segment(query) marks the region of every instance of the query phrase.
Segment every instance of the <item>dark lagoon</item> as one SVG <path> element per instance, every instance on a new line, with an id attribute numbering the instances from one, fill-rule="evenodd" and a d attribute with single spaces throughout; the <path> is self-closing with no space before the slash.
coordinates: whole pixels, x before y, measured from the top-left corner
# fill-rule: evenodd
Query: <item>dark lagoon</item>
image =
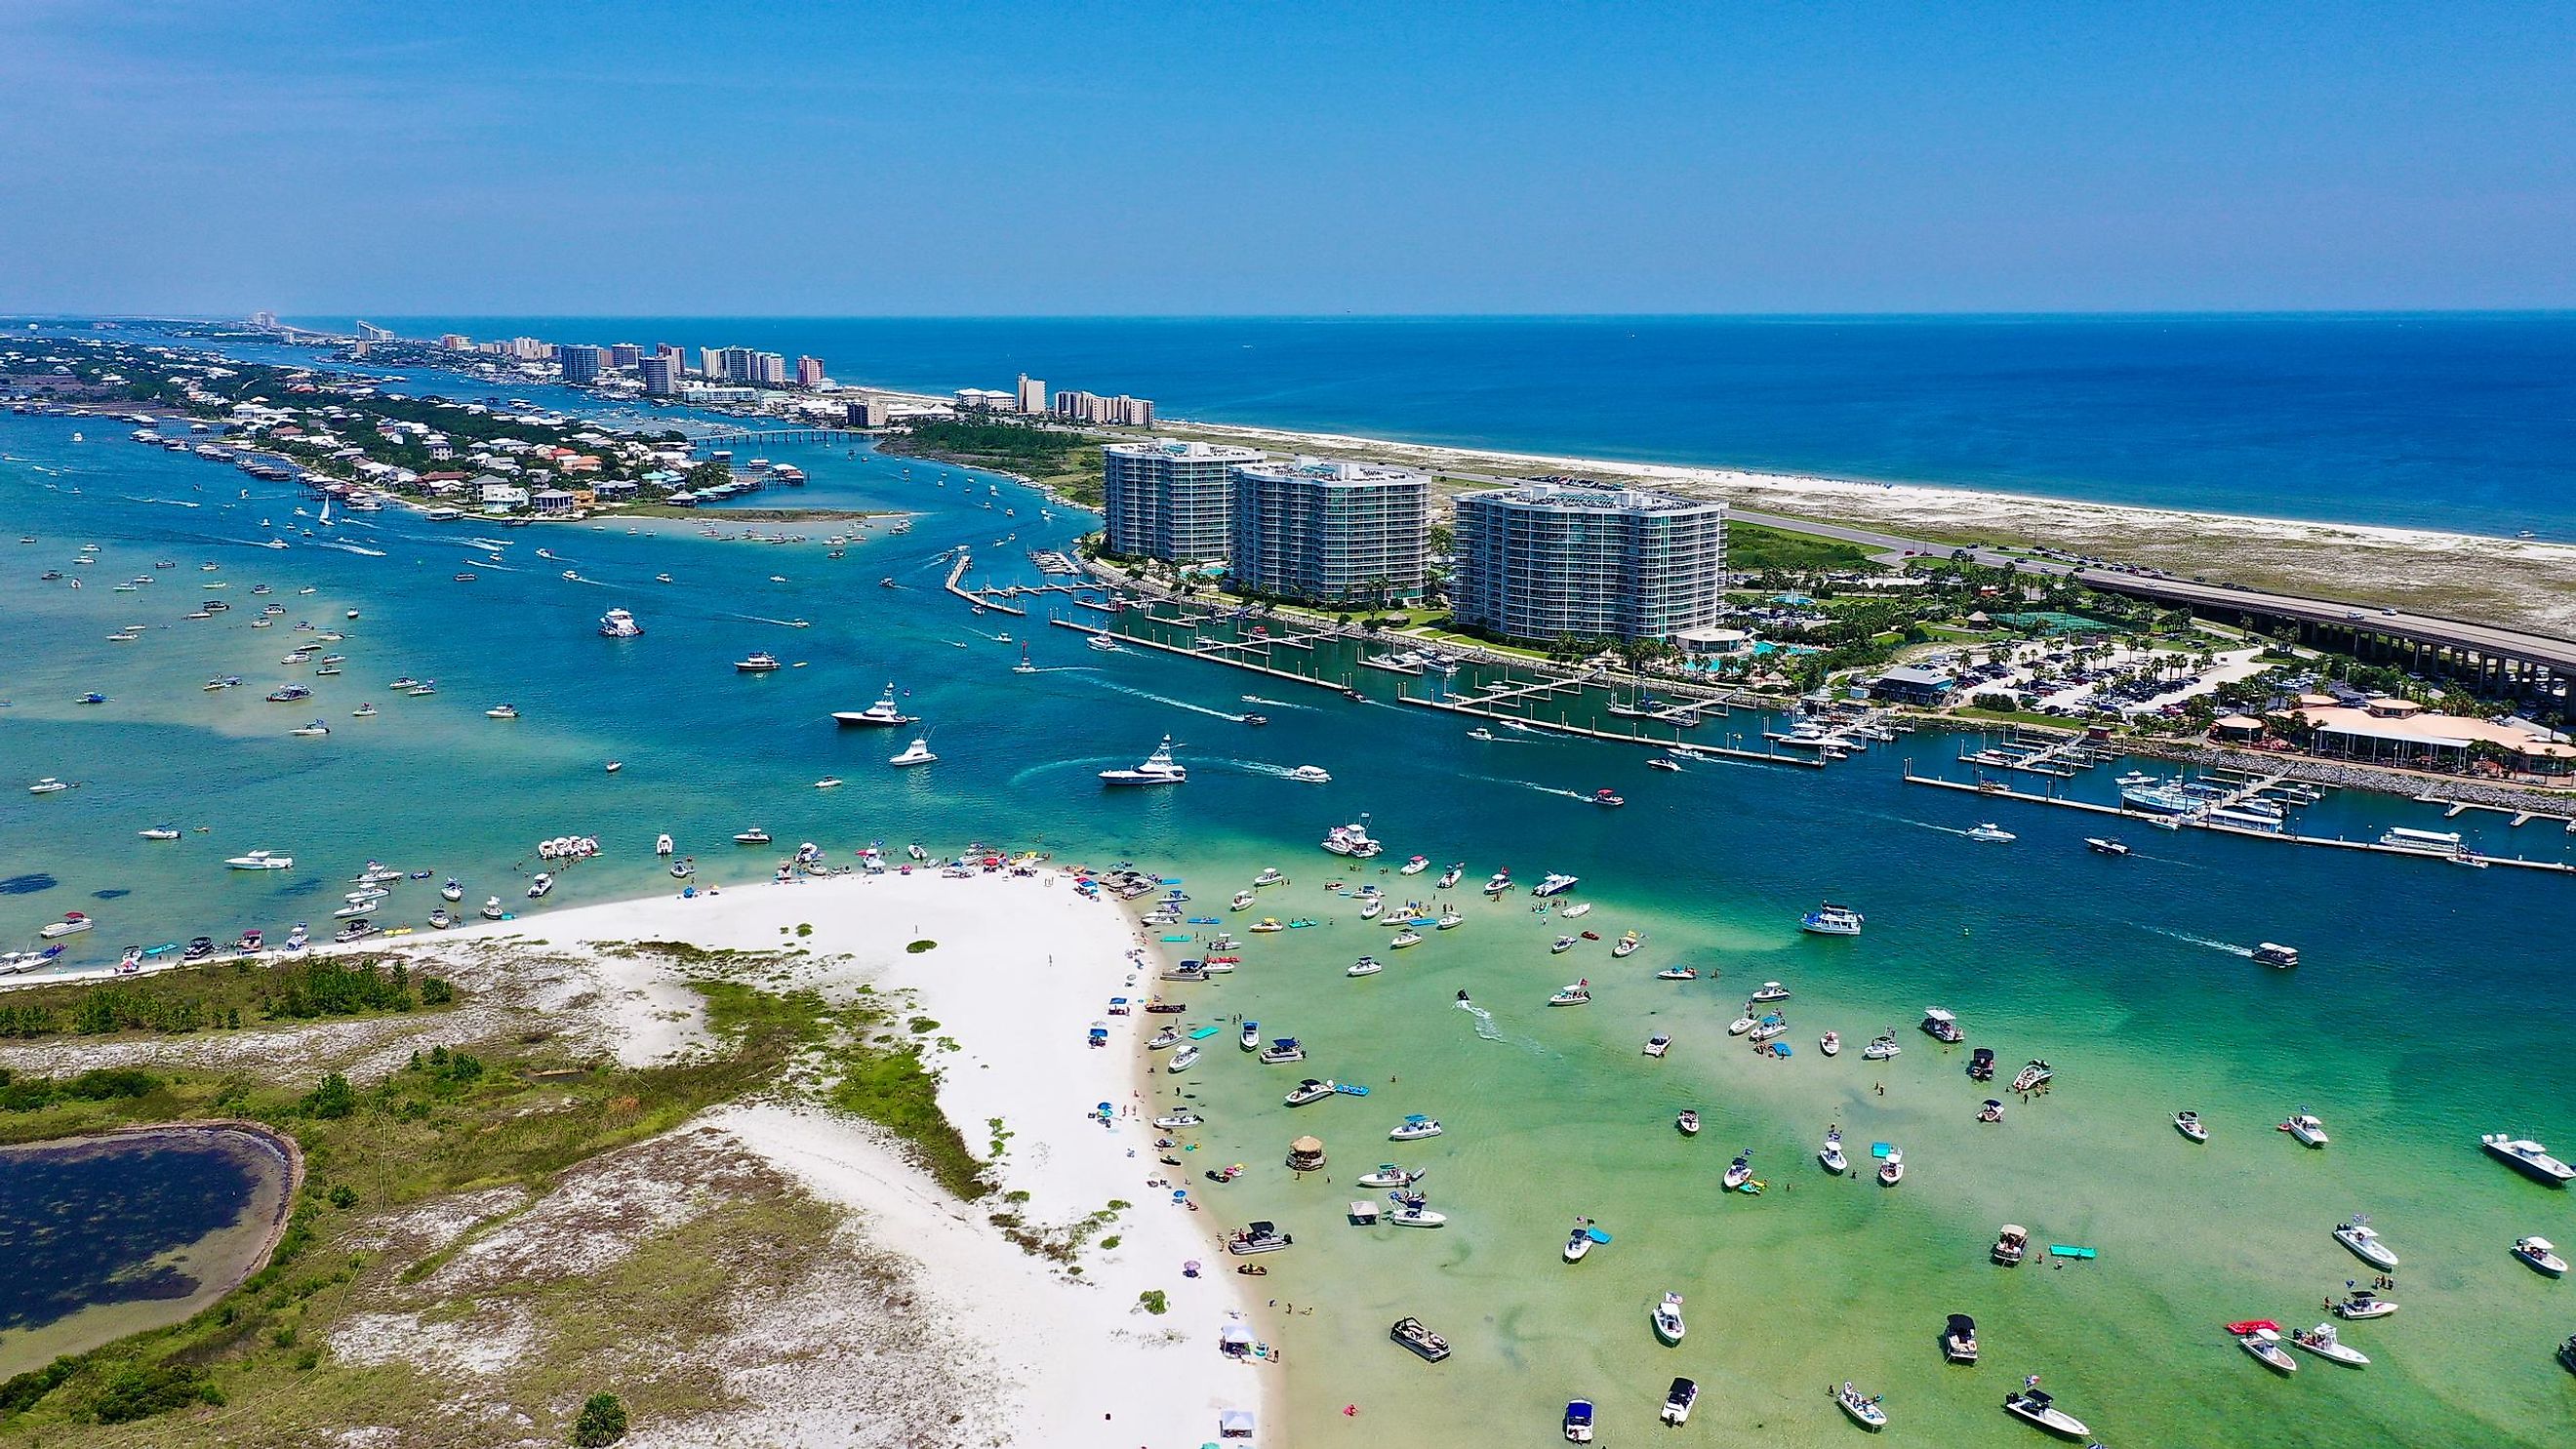
<path id="1" fill-rule="evenodd" d="M 185 1320 L 222 1296 L 267 1259 L 291 1200 L 293 1168 L 288 1145 L 260 1131 L 227 1126 L 189 1126 L 152 1129 L 0 1148 L 0 1260 L 10 1271 L 0 1275 L 0 1379 L 145 1329 Z"/>

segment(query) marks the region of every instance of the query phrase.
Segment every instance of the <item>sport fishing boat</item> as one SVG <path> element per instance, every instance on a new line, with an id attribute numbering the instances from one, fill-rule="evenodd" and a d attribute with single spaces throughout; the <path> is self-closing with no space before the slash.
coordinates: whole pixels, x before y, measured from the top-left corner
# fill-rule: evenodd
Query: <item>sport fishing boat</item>
<path id="1" fill-rule="evenodd" d="M 2536 1236 L 2527 1236 L 2516 1240 L 2511 1251 L 2515 1258 L 2536 1271 L 2553 1278 L 2562 1277 L 2567 1271 L 2567 1263 L 2554 1252 L 2554 1246 L 2549 1240 Z"/>
<path id="2" fill-rule="evenodd" d="M 1825 935 L 1856 936 L 1861 934 L 1865 917 L 1856 910 L 1826 902 L 1802 918 L 1801 929 L 1807 933 Z"/>
<path id="3" fill-rule="evenodd" d="M 1382 843 L 1367 834 L 1368 816 L 1363 815 L 1360 821 L 1333 827 L 1320 843 L 1325 851 L 1352 858 L 1371 858 L 1382 852 Z"/>
<path id="4" fill-rule="evenodd" d="M 2336 1363 L 2355 1368 L 2366 1367 L 2370 1361 L 2366 1355 L 2340 1342 L 2338 1332 L 2332 1323 L 2326 1322 L 2306 1330 L 2295 1330 L 2287 1335 L 2287 1341 L 2294 1347 Z"/>
<path id="5" fill-rule="evenodd" d="M 2330 1140 L 2324 1125 L 2318 1117 L 2302 1109 L 2280 1125 L 2279 1129 L 2289 1133 L 2303 1145 L 2313 1148 L 2324 1148 Z"/>
<path id="6" fill-rule="evenodd" d="M 2540 1143 L 2525 1139 L 2512 1139 L 2501 1133 L 2481 1135 L 2481 1146 L 2491 1155 L 2529 1177 L 2550 1186 L 2565 1187 L 2576 1174 L 2576 1168 L 2550 1155 Z"/>
<path id="7" fill-rule="evenodd" d="M 1579 876 L 1561 873 L 1547 873 L 1539 885 L 1532 889 L 1533 898 L 1549 898 L 1569 890 L 1579 883 Z"/>
<path id="8" fill-rule="evenodd" d="M 224 862 L 228 868 L 236 870 L 276 870 L 291 869 L 294 863 L 292 857 L 266 850 L 255 850 L 240 856 L 229 858 Z"/>
<path id="9" fill-rule="evenodd" d="M 1172 757 L 1173 742 L 1167 734 L 1148 758 L 1132 769 L 1099 771 L 1099 779 L 1107 786 L 1130 787 L 1151 786 L 1184 783 L 1187 777 L 1186 768 L 1176 763 Z"/>
<path id="10" fill-rule="evenodd" d="M 504 908 L 501 899 L 497 896 L 489 896 L 479 912 L 486 920 L 501 920 L 509 917 Z"/>
<path id="11" fill-rule="evenodd" d="M 1687 1333 L 1682 1312 L 1683 1297 L 1676 1292 L 1666 1291 L 1651 1312 L 1651 1320 L 1656 1337 L 1668 1346 L 1678 1345 Z"/>
<path id="12" fill-rule="evenodd" d="M 1848 1160 L 1843 1151 L 1841 1135 L 1838 1128 L 1830 1128 L 1817 1155 L 1819 1162 L 1826 1171 L 1838 1176 L 1843 1175 L 1848 1169 Z"/>
<path id="13" fill-rule="evenodd" d="M 2207 1143 L 2210 1134 L 2196 1111 L 2185 1110 L 2175 1113 L 2173 1121 L 2177 1131 L 2194 1143 Z"/>
<path id="14" fill-rule="evenodd" d="M 2369 1225 L 2366 1217 L 2357 1214 L 2333 1230 L 2332 1236 L 2362 1260 L 2384 1271 L 2396 1269 L 2399 1258 Z"/>
<path id="15" fill-rule="evenodd" d="M 1495 872 L 1482 889 L 1484 894 L 1491 898 L 1508 893 L 1515 888 L 1508 870 Z"/>
<path id="16" fill-rule="evenodd" d="M 927 747 L 926 736 L 918 736 L 901 752 L 889 758 L 888 764 L 899 768 L 936 762 L 938 756 Z"/>
<path id="17" fill-rule="evenodd" d="M 1836 1395 L 1837 1401 L 1847 1415 L 1864 1428 L 1874 1432 L 1884 1429 L 1889 1420 L 1881 1404 L 1881 1396 L 1861 1394 L 1850 1381 L 1844 1381 Z"/>
<path id="18" fill-rule="evenodd" d="M 620 639 L 640 637 L 644 632 L 631 613 L 623 608 L 611 608 L 601 618 L 598 625 L 598 632 L 602 637 Z"/>
<path id="19" fill-rule="evenodd" d="M 895 686 L 890 682 L 880 700 L 863 710 L 834 712 L 832 718 L 839 724 L 847 726 L 902 726 L 918 723 L 917 717 L 904 714 L 897 701 Z"/>
<path id="20" fill-rule="evenodd" d="M 2006 1412 L 2051 1434 L 2070 1439 L 2090 1438 L 2089 1428 L 2080 1420 L 2056 1407 L 2050 1395 L 2039 1389 L 2025 1389 L 2008 1393 L 2002 1404 Z"/>
<path id="21" fill-rule="evenodd" d="M 2270 1320 L 2248 1320 L 2227 1325 L 2228 1331 L 2236 1336 L 2239 1346 L 2259 1362 L 2285 1376 L 2296 1372 L 2297 1362 L 2283 1347 L 2278 1325 Z"/>

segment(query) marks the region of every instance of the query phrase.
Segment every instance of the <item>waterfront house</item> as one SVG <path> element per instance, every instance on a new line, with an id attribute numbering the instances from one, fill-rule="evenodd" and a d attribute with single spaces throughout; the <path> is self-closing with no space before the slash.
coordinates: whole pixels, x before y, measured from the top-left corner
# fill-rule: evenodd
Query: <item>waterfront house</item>
<path id="1" fill-rule="evenodd" d="M 1881 701 L 1935 707 L 1946 704 L 1959 685 L 1956 677 L 1937 669 L 1914 666 L 1897 666 L 1882 672 L 1870 687 L 1872 696 Z"/>

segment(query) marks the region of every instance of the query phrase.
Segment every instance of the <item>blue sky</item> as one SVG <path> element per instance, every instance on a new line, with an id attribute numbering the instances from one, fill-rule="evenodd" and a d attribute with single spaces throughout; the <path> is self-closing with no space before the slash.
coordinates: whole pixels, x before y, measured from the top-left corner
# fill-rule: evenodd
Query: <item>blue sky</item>
<path id="1" fill-rule="evenodd" d="M 2576 5 L 1461 6 L 977 4 L 906 8 L 640 4 L 178 5 L 9 0 L 0 6 L 0 309 L 615 314 L 1251 314 L 2569 307 L 2576 289 Z"/>

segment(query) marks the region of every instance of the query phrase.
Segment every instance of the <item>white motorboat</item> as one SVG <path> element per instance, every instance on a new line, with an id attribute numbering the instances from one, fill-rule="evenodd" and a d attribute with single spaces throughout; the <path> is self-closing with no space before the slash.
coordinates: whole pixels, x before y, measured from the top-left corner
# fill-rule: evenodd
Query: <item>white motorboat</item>
<path id="1" fill-rule="evenodd" d="M 1881 1405 L 1879 1396 L 1862 1395 L 1850 1381 L 1844 1381 L 1836 1395 L 1837 1401 L 1847 1415 L 1863 1427 L 1874 1432 L 1884 1429 L 1888 1422 L 1888 1416 Z"/>
<path id="2" fill-rule="evenodd" d="M 2209 1132 L 2196 1111 L 2185 1110 L 2176 1113 L 2173 1119 L 2176 1129 L 2188 1139 L 2196 1143 L 2206 1143 L 2209 1139 Z"/>
<path id="3" fill-rule="evenodd" d="M 1722 1183 L 1725 1190 L 1732 1191 L 1743 1188 L 1751 1179 L 1753 1169 L 1749 1161 L 1749 1149 L 1738 1154 L 1724 1171 Z"/>
<path id="4" fill-rule="evenodd" d="M 1445 1214 L 1429 1209 L 1417 1198 L 1406 1200 L 1385 1219 L 1394 1226 L 1431 1229 L 1445 1226 L 1447 1219 Z"/>
<path id="5" fill-rule="evenodd" d="M 1362 901 L 1359 912 L 1359 918 L 1363 920 L 1376 920 L 1384 911 L 1384 900 L 1380 897 L 1372 896 Z"/>
<path id="6" fill-rule="evenodd" d="M 1676 1115 L 1676 1127 L 1684 1136 L 1697 1136 L 1701 1129 L 1701 1120 L 1694 1109 L 1682 1109 Z"/>
<path id="7" fill-rule="evenodd" d="M 1167 1065 L 1166 1072 L 1175 1073 L 1184 1072 L 1197 1064 L 1202 1054 L 1198 1046 L 1192 1045 L 1185 1048 L 1175 1055 Z"/>
<path id="8" fill-rule="evenodd" d="M 2554 1252 L 2554 1246 L 2549 1240 L 2536 1236 L 2527 1236 L 2517 1240 L 2512 1249 L 2513 1256 L 2538 1272 L 2553 1278 L 2562 1277 L 2567 1271 L 2567 1263 Z"/>
<path id="9" fill-rule="evenodd" d="M 1829 1057 L 1838 1055 L 1841 1048 L 1838 1032 L 1829 1030 L 1822 1035 L 1819 1042 L 1819 1048 L 1822 1054 Z"/>
<path id="10" fill-rule="evenodd" d="M 1810 934 L 1856 936 L 1861 934 L 1865 918 L 1858 910 L 1826 902 L 1802 918 L 1801 930 Z"/>
<path id="11" fill-rule="evenodd" d="M 1283 1097 L 1283 1106 L 1298 1107 L 1324 1100 L 1336 1095 L 1334 1082 L 1309 1078 L 1303 1080 Z"/>
<path id="12" fill-rule="evenodd" d="M 2237 1342 L 2248 1354 L 2269 1368 L 2284 1375 L 2296 1373 L 2297 1362 L 2282 1345 L 2282 1339 L 2276 1325 L 2264 1321 L 2247 1327 L 2247 1331 L 2237 1334 Z"/>
<path id="13" fill-rule="evenodd" d="M 1462 877 L 1464 870 L 1464 862 L 1454 863 L 1446 869 L 1436 883 L 1436 889 L 1445 890 L 1456 886 Z"/>
<path id="14" fill-rule="evenodd" d="M 1848 1171 L 1848 1160 L 1843 1151 L 1841 1136 L 1838 1129 L 1830 1129 L 1817 1155 L 1824 1169 L 1838 1177 Z"/>
<path id="15" fill-rule="evenodd" d="M 1992 823 L 1982 823 L 1964 832 L 1966 839 L 1986 843 L 2009 843 L 2017 839 L 2016 835 Z"/>
<path id="16" fill-rule="evenodd" d="M 2576 1168 L 2550 1155 L 2541 1143 L 2526 1139 L 2512 1139 L 2501 1133 L 2481 1135 L 2480 1144 L 2491 1155 L 2529 1177 L 2551 1186 L 2565 1187 L 2576 1174 Z"/>
<path id="17" fill-rule="evenodd" d="M 1577 938 L 1570 935 L 1557 937 L 1550 946 L 1551 954 L 1561 954 L 1571 949 L 1577 942 Z"/>
<path id="18" fill-rule="evenodd" d="M 94 928 L 94 922 L 83 912 L 75 910 L 66 912 L 63 917 L 42 927 L 38 932 L 40 939 L 52 940 L 75 934 L 84 933 Z"/>
<path id="19" fill-rule="evenodd" d="M 1552 872 L 1545 875 L 1540 884 L 1531 890 L 1534 898 L 1548 898 L 1564 893 L 1579 883 L 1579 877 L 1569 874 Z"/>
<path id="20" fill-rule="evenodd" d="M 658 834 L 655 844 L 655 852 L 657 856 L 668 856 L 674 853 L 675 845 L 673 837 L 667 833 Z"/>
<path id="21" fill-rule="evenodd" d="M 1329 783 L 1333 777 L 1322 767 L 1311 765 L 1302 765 L 1289 770 L 1287 777 L 1291 780 L 1308 783 Z"/>
<path id="22" fill-rule="evenodd" d="M 1655 1058 L 1662 1058 L 1668 1053 L 1672 1038 L 1667 1034 L 1658 1032 L 1649 1037 L 1643 1049 L 1643 1054 Z"/>
<path id="23" fill-rule="evenodd" d="M 2311 1148 L 2324 1148 L 2330 1141 L 2325 1126 L 2319 1118 L 2303 1109 L 2281 1124 L 2281 1130 L 2288 1132 L 2300 1143 Z"/>
<path id="24" fill-rule="evenodd" d="M 236 870 L 276 870 L 291 869 L 294 863 L 292 857 L 266 850 L 254 850 L 241 856 L 229 858 L 224 862 L 228 868 Z"/>
<path id="25" fill-rule="evenodd" d="M 2369 1225 L 2366 1217 L 2357 1214 L 2333 1230 L 2332 1236 L 2362 1260 L 2384 1271 L 2396 1269 L 2399 1262 L 2398 1256 Z"/>
<path id="26" fill-rule="evenodd" d="M 2046 1392 L 2034 1388 L 2009 1393 L 2002 1404 L 2006 1412 L 2049 1433 L 2071 1439 L 2089 1438 L 2090 1432 L 2084 1422 L 2058 1408 Z"/>
<path id="27" fill-rule="evenodd" d="M 1440 915 L 1434 922 L 1435 929 L 1442 930 L 1454 929 L 1463 924 L 1466 918 L 1452 906 L 1444 905 Z"/>
<path id="28" fill-rule="evenodd" d="M 1669 981 L 1686 981 L 1699 979 L 1697 969 L 1692 967 L 1667 967 L 1655 973 L 1655 979 Z"/>
<path id="29" fill-rule="evenodd" d="M 1104 785 L 1123 787 L 1151 786 L 1184 783 L 1187 777 L 1186 768 L 1176 763 L 1172 757 L 1173 742 L 1168 734 L 1147 759 L 1132 769 L 1100 771 L 1099 778 Z"/>
<path id="30" fill-rule="evenodd" d="M 1493 874 L 1482 888 L 1483 893 L 1489 897 L 1496 897 L 1510 892 L 1515 888 L 1508 869 Z"/>
<path id="31" fill-rule="evenodd" d="M 1194 1127 L 1204 1125 L 1204 1119 L 1194 1112 L 1184 1110 L 1179 1112 L 1163 1115 L 1154 1119 L 1152 1125 L 1162 1129 L 1176 1129 Z"/>
<path id="32" fill-rule="evenodd" d="M 754 673 L 773 672 L 781 667 L 780 661 L 773 655 L 765 651 L 757 651 L 743 659 L 735 661 L 734 666 L 738 672 Z"/>
<path id="33" fill-rule="evenodd" d="M 1408 859 L 1398 870 L 1399 875 L 1418 875 L 1427 869 L 1430 863 L 1427 857 L 1418 854 Z"/>
<path id="34" fill-rule="evenodd" d="M 1862 1054 L 1865 1060 L 1885 1060 L 1901 1053 L 1902 1048 L 1891 1030 L 1874 1038 L 1863 1048 Z"/>
<path id="35" fill-rule="evenodd" d="M 2396 1302 L 2382 1298 L 2369 1290 L 2356 1290 L 2330 1305 L 2334 1314 L 2349 1321 L 2367 1320 L 2389 1316 L 2398 1311 L 2399 1306 Z"/>
<path id="36" fill-rule="evenodd" d="M 1257 1060 L 1266 1065 L 1288 1064 L 1305 1060 L 1307 1053 L 1297 1038 L 1276 1038 L 1271 1044 L 1259 1050 Z"/>
<path id="37" fill-rule="evenodd" d="M 1659 1340 L 1669 1346 L 1678 1344 L 1685 1337 L 1686 1329 L 1682 1313 L 1683 1297 L 1678 1293 L 1666 1291 L 1651 1311 L 1651 1320 L 1654 1331 Z"/>
<path id="38" fill-rule="evenodd" d="M 507 915 L 500 898 L 496 896 L 489 896 L 479 912 L 485 919 L 496 920 L 505 919 Z"/>
<path id="39" fill-rule="evenodd" d="M 1179 1044 L 1183 1038 L 1177 1027 L 1166 1026 L 1148 1039 L 1145 1045 L 1149 1051 L 1158 1051 L 1168 1049 Z"/>
<path id="40" fill-rule="evenodd" d="M 1626 932 L 1613 944 L 1612 953 L 1614 958 L 1623 958 L 1631 954 L 1641 946 L 1642 938 L 1638 932 L 1631 930 Z"/>
<path id="41" fill-rule="evenodd" d="M 1371 1172 L 1361 1175 L 1356 1181 L 1359 1186 L 1375 1189 L 1408 1188 L 1427 1174 L 1422 1170 L 1410 1170 L 1397 1163 L 1382 1163 Z"/>
<path id="42" fill-rule="evenodd" d="M 486 710 L 485 717 L 500 720 L 514 720 L 520 717 L 520 713 L 513 704 L 503 703 Z"/>
<path id="43" fill-rule="evenodd" d="M 644 632 L 631 613 L 623 608 L 611 608 L 600 618 L 598 632 L 602 637 L 620 639 L 640 637 Z"/>
<path id="44" fill-rule="evenodd" d="M 530 899 L 540 899 L 549 893 L 553 887 L 554 881 L 551 873 L 540 873 L 533 877 L 526 893 Z"/>
<path id="45" fill-rule="evenodd" d="M 1729 1024 L 1727 1031 L 1730 1036 L 1740 1036 L 1751 1032 L 1757 1025 L 1757 1019 L 1748 1014 L 1738 1017 Z"/>
<path id="46" fill-rule="evenodd" d="M 1767 981 L 1748 998 L 1748 1004 L 1766 1003 L 1789 999 L 1792 995 L 1791 991 L 1778 981 Z"/>
<path id="47" fill-rule="evenodd" d="M 1346 976 L 1358 977 L 1376 974 L 1384 969 L 1383 964 L 1372 956 L 1364 956 L 1346 970 Z"/>
<path id="48" fill-rule="evenodd" d="M 1269 887 L 1287 883 L 1288 879 L 1284 873 L 1274 867 L 1264 867 L 1254 878 L 1252 884 L 1256 889 Z"/>
<path id="49" fill-rule="evenodd" d="M 44 777 L 28 787 L 28 793 L 40 795 L 56 793 L 70 789 L 71 785 L 54 777 Z"/>
<path id="50" fill-rule="evenodd" d="M 2040 1088 L 2053 1080 L 2053 1067 L 2042 1059 L 2030 1059 L 2010 1083 L 2010 1090 L 2019 1093 L 2027 1092 Z"/>
<path id="51" fill-rule="evenodd" d="M 2366 1367 L 2370 1361 L 2368 1356 L 2341 1342 L 2336 1327 L 2330 1322 L 2322 1322 L 2312 1329 L 2292 1331 L 2286 1339 L 2294 1347 L 2336 1363 L 2355 1368 Z"/>
<path id="52" fill-rule="evenodd" d="M 173 827 L 159 826 L 138 831 L 138 835 L 146 840 L 165 841 L 180 839 L 182 833 Z"/>
<path id="53" fill-rule="evenodd" d="M 1561 988 L 1550 997 L 1547 1004 L 1552 1007 L 1585 1005 L 1591 1001 L 1587 978 Z"/>
<path id="54" fill-rule="evenodd" d="M 1086 641 L 1089 647 L 1096 651 L 1112 653 L 1125 652 L 1112 636 L 1104 632 L 1091 635 Z"/>
<path id="55" fill-rule="evenodd" d="M 318 718 L 304 726 L 293 728 L 288 732 L 291 736 L 302 737 L 316 737 L 327 736 L 331 731 L 325 722 Z"/>
<path id="56" fill-rule="evenodd" d="M 905 714 L 898 703 L 895 686 L 890 682 L 880 700 L 864 710 L 834 712 L 832 718 L 839 724 L 849 726 L 905 726 L 919 722 L 917 717 Z"/>
<path id="57" fill-rule="evenodd" d="M 1698 1393 L 1696 1382 L 1687 1378 L 1675 1378 L 1672 1383 L 1660 1414 L 1661 1422 L 1668 1425 L 1679 1426 L 1687 1423 Z"/>
<path id="58" fill-rule="evenodd" d="M 1946 1361 L 1956 1363 L 1976 1363 L 1980 1352 L 1973 1319 L 1967 1314 L 1953 1313 L 1947 1316 L 1942 1336 L 1942 1343 Z"/>
<path id="59" fill-rule="evenodd" d="M 1409 1114 L 1399 1126 L 1391 1130 L 1388 1136 L 1389 1140 L 1398 1141 L 1418 1140 L 1442 1135 L 1442 1126 L 1437 1120 L 1421 1114 Z"/>
<path id="60" fill-rule="evenodd" d="M 1418 933 L 1408 928 L 1400 931 L 1390 941 L 1390 949 L 1403 949 L 1419 944 L 1424 938 Z"/>
<path id="61" fill-rule="evenodd" d="M 1383 849 L 1382 843 L 1369 835 L 1367 829 L 1368 817 L 1364 815 L 1359 822 L 1332 827 L 1320 844 L 1326 851 L 1347 857 L 1365 859 L 1378 855 Z"/>
<path id="62" fill-rule="evenodd" d="M 1595 1244 L 1588 1226 L 1579 1223 L 1571 1231 L 1561 1255 L 1563 1261 L 1570 1264 L 1582 1261 Z"/>
<path id="63" fill-rule="evenodd" d="M 1592 910 L 1592 902 L 1579 902 L 1563 909 L 1559 914 L 1560 919 L 1575 919 L 1587 914 Z"/>
<path id="64" fill-rule="evenodd" d="M 2280 969 L 2294 968 L 2300 964 L 2300 954 L 2297 948 L 2272 942 L 2262 942 L 2251 952 L 2251 960 Z"/>
<path id="65" fill-rule="evenodd" d="M 890 766 L 905 767 L 936 762 L 938 756 L 928 748 L 926 736 L 918 736 L 902 751 L 888 760 Z"/>
<path id="66" fill-rule="evenodd" d="M 1877 1178 L 1881 1185 L 1891 1187 L 1901 1182 L 1905 1173 L 1904 1158 L 1900 1148 L 1890 1147 L 1877 1172 Z"/>
<path id="67" fill-rule="evenodd" d="M 2115 838 L 2097 837 L 2086 837 L 2085 842 L 2088 849 L 2096 853 L 2117 857 L 2127 856 L 2133 853 L 2133 848 Z"/>

